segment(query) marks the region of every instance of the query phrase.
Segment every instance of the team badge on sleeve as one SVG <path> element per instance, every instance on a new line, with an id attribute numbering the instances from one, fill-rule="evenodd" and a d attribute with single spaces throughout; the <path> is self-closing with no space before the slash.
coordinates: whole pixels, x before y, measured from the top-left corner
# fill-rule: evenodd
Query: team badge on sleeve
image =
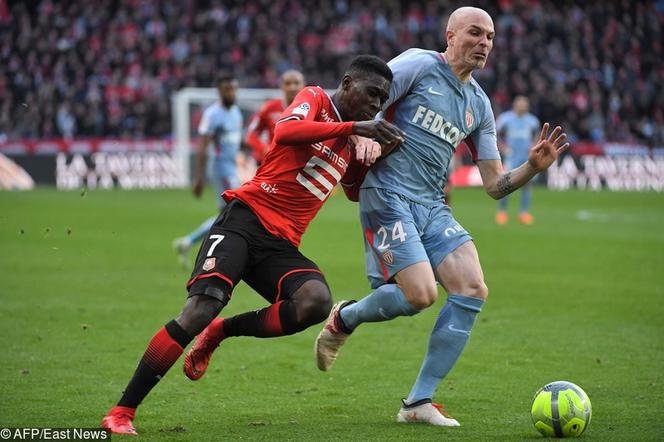
<path id="1" fill-rule="evenodd" d="M 303 103 L 293 109 L 292 113 L 301 115 L 306 118 L 310 109 L 310 105 L 307 103 Z"/>
<path id="2" fill-rule="evenodd" d="M 204 271 L 208 271 L 214 268 L 216 264 L 216 257 L 210 257 L 206 259 L 202 267 L 203 272 Z"/>

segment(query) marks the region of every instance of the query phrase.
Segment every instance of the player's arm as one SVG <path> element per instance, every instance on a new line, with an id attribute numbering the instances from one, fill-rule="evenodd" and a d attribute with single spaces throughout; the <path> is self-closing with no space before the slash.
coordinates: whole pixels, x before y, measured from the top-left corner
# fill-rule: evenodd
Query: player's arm
<path id="1" fill-rule="evenodd" d="M 267 149 L 268 145 L 262 141 L 261 136 L 267 128 L 264 122 L 263 114 L 264 110 L 264 106 L 256 113 L 252 117 L 247 128 L 245 139 L 246 143 L 250 148 L 253 156 L 256 161 L 261 161 L 264 156 Z"/>
<path id="2" fill-rule="evenodd" d="M 196 156 L 195 167 L 195 173 L 192 185 L 192 189 L 193 193 L 196 197 L 200 197 L 202 194 L 205 182 L 205 175 L 207 160 L 207 147 L 210 140 L 210 136 L 206 134 L 199 136 Z"/>
<path id="3" fill-rule="evenodd" d="M 562 128 L 558 126 L 548 135 L 549 123 L 544 123 L 537 144 L 530 149 L 527 162 L 509 171 L 504 171 L 500 160 L 478 160 L 477 163 L 484 186 L 488 194 L 495 199 L 500 199 L 521 187 L 531 180 L 537 174 L 545 170 L 569 147 L 569 143 L 565 143 L 566 134 L 562 132 Z"/>
<path id="4" fill-rule="evenodd" d="M 379 142 L 388 144 L 403 140 L 403 133 L 392 124 L 382 120 L 337 122 L 328 122 L 314 121 L 322 106 L 322 90 L 318 91 L 308 86 L 298 94 L 291 105 L 284 112 L 275 127 L 274 142 L 281 145 L 305 145 L 343 136 L 349 136 L 354 134 L 374 139 Z"/>
<path id="5" fill-rule="evenodd" d="M 198 130 L 199 137 L 196 156 L 195 165 L 194 178 L 192 182 L 192 189 L 193 193 L 196 197 L 200 197 L 202 194 L 205 182 L 207 158 L 207 147 L 214 133 L 214 127 L 212 127 L 212 118 L 213 108 L 209 107 L 204 111 L 199 123 Z"/>

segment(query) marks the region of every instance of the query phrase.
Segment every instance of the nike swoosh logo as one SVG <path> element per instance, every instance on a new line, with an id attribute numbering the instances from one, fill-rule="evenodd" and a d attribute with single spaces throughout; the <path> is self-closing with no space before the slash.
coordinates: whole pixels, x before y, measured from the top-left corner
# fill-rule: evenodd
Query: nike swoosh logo
<path id="1" fill-rule="evenodd" d="M 391 319 L 390 316 L 387 315 L 382 307 L 378 309 L 379 314 L 384 318 L 387 319 Z"/>
<path id="2" fill-rule="evenodd" d="M 449 324 L 448 327 L 449 330 L 455 332 L 464 334 L 469 335 L 470 333 L 470 331 L 455 328 L 453 324 Z"/>
<path id="3" fill-rule="evenodd" d="M 444 94 L 435 90 L 430 87 L 429 86 L 428 92 L 431 94 L 435 95 L 444 96 Z"/>

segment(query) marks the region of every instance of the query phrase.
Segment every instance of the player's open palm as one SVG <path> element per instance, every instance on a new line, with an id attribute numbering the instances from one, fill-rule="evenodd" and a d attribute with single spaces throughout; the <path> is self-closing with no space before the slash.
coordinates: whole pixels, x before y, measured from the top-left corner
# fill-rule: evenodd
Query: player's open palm
<path id="1" fill-rule="evenodd" d="M 563 132 L 561 126 L 556 126 L 550 134 L 548 134 L 549 127 L 549 123 L 544 123 L 538 142 L 529 152 L 528 161 L 532 167 L 539 171 L 546 170 L 553 162 L 557 160 L 558 156 L 568 149 L 570 144 L 565 142 L 567 135 Z"/>

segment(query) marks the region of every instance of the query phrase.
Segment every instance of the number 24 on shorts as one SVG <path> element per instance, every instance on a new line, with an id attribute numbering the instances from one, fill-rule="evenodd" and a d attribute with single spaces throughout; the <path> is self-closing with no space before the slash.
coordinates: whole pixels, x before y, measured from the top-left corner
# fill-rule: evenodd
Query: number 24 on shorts
<path id="1" fill-rule="evenodd" d="M 402 221 L 397 221 L 393 226 L 391 230 L 391 241 L 399 240 L 401 242 L 405 242 L 407 235 L 403 227 Z M 380 236 L 381 240 L 379 246 L 378 244 L 377 249 L 382 250 L 388 248 L 389 244 L 386 242 L 389 235 L 388 230 L 385 226 L 381 226 L 376 233 Z"/>

